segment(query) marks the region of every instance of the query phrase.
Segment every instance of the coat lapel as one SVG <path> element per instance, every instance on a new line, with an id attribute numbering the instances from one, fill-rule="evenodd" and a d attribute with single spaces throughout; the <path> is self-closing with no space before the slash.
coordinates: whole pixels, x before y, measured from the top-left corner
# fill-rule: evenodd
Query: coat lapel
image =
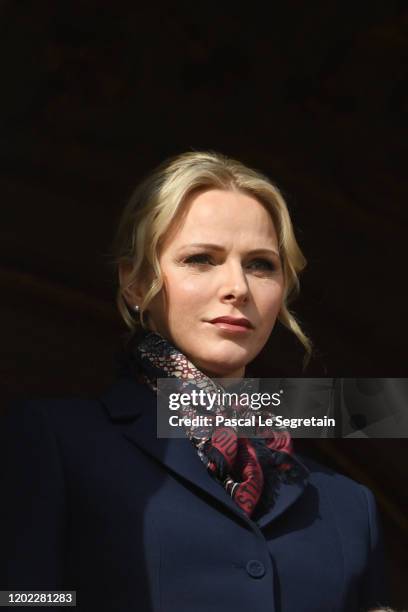
<path id="1" fill-rule="evenodd" d="M 148 387 L 129 378 L 123 378 L 114 384 L 101 398 L 113 422 L 119 424 L 122 432 L 125 437 L 153 459 L 160 462 L 171 472 L 184 479 L 200 491 L 205 493 L 215 499 L 236 516 L 247 523 L 251 521 L 226 492 L 222 486 L 209 474 L 189 440 L 185 438 L 170 439 L 157 437 L 156 396 Z M 308 469 L 299 464 L 304 477 L 295 484 L 282 484 L 278 492 L 274 507 L 263 516 L 257 522 L 260 527 L 264 527 L 288 508 L 302 493 L 306 485 Z"/>
<path id="2" fill-rule="evenodd" d="M 272 521 L 282 514 L 288 508 L 293 505 L 296 500 L 302 495 L 308 483 L 309 470 L 298 460 L 297 460 L 299 471 L 299 477 L 294 483 L 281 483 L 277 492 L 275 502 L 271 509 L 264 514 L 257 522 L 260 527 L 264 528 Z"/>
<path id="3" fill-rule="evenodd" d="M 247 521 L 246 515 L 234 502 L 219 483 L 214 480 L 207 471 L 194 449 L 191 442 L 186 438 L 169 439 L 165 438 L 157 438 L 156 396 L 147 386 L 136 382 L 130 379 L 122 379 L 113 385 L 101 398 L 108 411 L 112 421 L 122 424 L 121 429 L 124 436 L 153 459 L 158 461 L 170 471 L 184 479 L 201 491 L 205 492 L 218 501 L 240 518 Z"/>

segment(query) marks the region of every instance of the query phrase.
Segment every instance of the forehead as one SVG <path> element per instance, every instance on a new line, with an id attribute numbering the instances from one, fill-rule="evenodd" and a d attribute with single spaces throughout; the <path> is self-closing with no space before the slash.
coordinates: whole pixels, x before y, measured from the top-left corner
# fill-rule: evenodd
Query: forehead
<path id="1" fill-rule="evenodd" d="M 264 205 L 251 195 L 233 190 L 210 189 L 191 195 L 185 202 L 180 222 L 169 235 L 166 241 L 176 244 L 187 241 L 191 242 L 211 240 L 240 240 L 269 242 L 276 244 L 277 240 L 276 232 L 271 215 Z"/>

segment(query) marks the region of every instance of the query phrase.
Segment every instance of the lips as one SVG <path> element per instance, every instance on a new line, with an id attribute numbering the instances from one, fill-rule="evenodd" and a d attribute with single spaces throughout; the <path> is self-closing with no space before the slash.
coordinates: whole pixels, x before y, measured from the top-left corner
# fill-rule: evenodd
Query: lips
<path id="1" fill-rule="evenodd" d="M 226 316 L 222 316 L 224 317 L 219 317 L 214 319 L 209 322 L 213 324 L 219 323 L 223 323 L 229 326 L 236 326 L 241 328 L 243 327 L 248 329 L 254 327 L 249 320 L 245 318 L 241 318 Z"/>

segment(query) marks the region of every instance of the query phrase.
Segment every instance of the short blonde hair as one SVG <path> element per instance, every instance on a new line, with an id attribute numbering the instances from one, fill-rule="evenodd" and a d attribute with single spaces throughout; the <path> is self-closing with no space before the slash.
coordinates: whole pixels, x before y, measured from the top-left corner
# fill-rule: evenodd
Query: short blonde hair
<path id="1" fill-rule="evenodd" d="M 152 299 L 164 287 L 159 261 L 160 248 L 165 236 L 183 211 L 183 204 L 194 191 L 211 188 L 240 191 L 257 199 L 270 212 L 277 233 L 284 278 L 284 297 L 278 318 L 282 324 L 295 334 L 306 350 L 306 362 L 310 356 L 312 344 L 287 306 L 299 290 L 298 274 L 306 266 L 306 261 L 297 243 L 286 203 L 278 188 L 264 175 L 235 160 L 215 152 L 188 152 L 164 161 L 135 189 L 121 216 L 113 245 L 114 264 L 117 270 L 122 263 L 131 267 L 127 288 L 119 285 L 117 293 L 117 305 L 120 313 L 133 335 L 141 326 L 146 329 L 143 315 Z M 151 272 L 153 279 L 140 307 L 140 318 L 132 315 L 124 297 L 124 291 Z"/>

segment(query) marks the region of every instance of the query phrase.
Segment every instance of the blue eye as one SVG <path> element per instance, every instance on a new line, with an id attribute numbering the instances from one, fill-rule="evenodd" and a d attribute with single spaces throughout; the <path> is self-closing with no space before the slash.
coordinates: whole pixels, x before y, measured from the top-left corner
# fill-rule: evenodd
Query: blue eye
<path id="1" fill-rule="evenodd" d="M 205 264 L 210 263 L 211 257 L 207 254 L 194 254 L 196 255 L 192 255 L 185 259 L 186 264 L 187 263 L 196 264 Z"/>
<path id="2" fill-rule="evenodd" d="M 267 259 L 262 258 L 257 258 L 248 263 L 248 267 L 256 271 L 260 271 L 271 272 L 276 269 L 276 265 L 271 261 Z M 184 263 L 194 265 L 214 265 L 214 261 L 210 255 L 206 253 L 198 253 L 200 254 L 195 254 L 188 257 L 184 260 Z"/>
<path id="3" fill-rule="evenodd" d="M 275 270 L 275 264 L 272 262 L 266 259 L 255 259 L 257 260 L 253 260 L 250 264 L 252 267 L 255 263 L 255 269 L 262 270 L 272 271 Z"/>

